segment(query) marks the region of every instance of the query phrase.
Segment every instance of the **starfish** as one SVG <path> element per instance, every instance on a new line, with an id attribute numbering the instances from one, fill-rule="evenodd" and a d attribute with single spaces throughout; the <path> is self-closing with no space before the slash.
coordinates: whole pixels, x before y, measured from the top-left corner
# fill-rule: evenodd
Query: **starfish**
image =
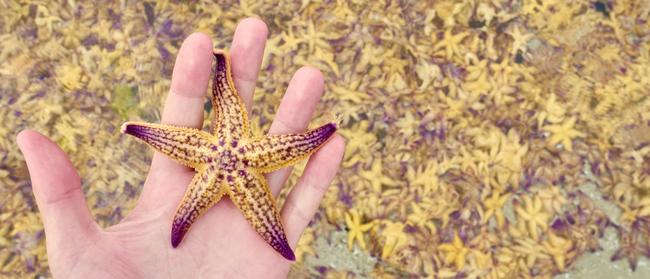
<path id="1" fill-rule="evenodd" d="M 196 219 L 217 203 L 226 194 L 240 210 L 248 222 L 267 243 L 288 260 L 295 260 L 294 254 L 288 243 L 276 205 L 263 174 L 291 165 L 309 156 L 321 147 L 337 130 L 336 123 L 329 123 L 304 133 L 279 135 L 270 135 L 260 138 L 252 138 L 246 110 L 233 83 L 230 60 L 227 52 L 222 50 L 214 50 L 215 64 L 211 100 L 214 111 L 210 133 L 197 129 L 169 125 L 135 122 L 127 122 L 123 124 L 121 131 L 137 138 L 172 159 L 196 171 L 173 217 L 171 236 L 171 243 L 174 248 L 178 246 Z"/>
<path id="2" fill-rule="evenodd" d="M 358 241 L 359 245 L 362 249 L 366 249 L 366 244 L 363 236 L 365 232 L 371 230 L 375 223 L 371 221 L 371 222 L 363 224 L 361 221 L 361 217 L 357 211 L 353 209 L 349 213 L 345 215 L 345 221 L 349 231 L 348 236 L 348 249 L 351 250 L 356 239 Z"/>
<path id="3" fill-rule="evenodd" d="M 487 222 L 493 216 L 495 216 L 498 226 L 502 228 L 505 223 L 505 218 L 502 209 L 510 196 L 510 194 L 502 195 L 499 191 L 494 191 L 491 197 L 484 200 L 484 205 L 486 209 L 484 215 L 484 222 Z"/>
<path id="4" fill-rule="evenodd" d="M 466 247 L 463 241 L 459 236 L 457 232 L 455 232 L 454 237 L 451 243 L 445 243 L 438 246 L 438 250 L 445 252 L 445 262 L 449 263 L 453 262 L 458 270 L 461 270 L 464 266 L 466 261 L 467 253 L 469 252 L 469 248 Z"/>
<path id="5" fill-rule="evenodd" d="M 555 145 L 561 143 L 564 148 L 568 151 L 572 151 L 572 140 L 577 137 L 586 137 L 582 132 L 576 130 L 574 127 L 576 121 L 576 117 L 572 117 L 562 124 L 556 124 L 550 125 L 543 127 L 543 129 L 552 133 L 551 137 L 549 139 L 551 145 Z"/>
<path id="6" fill-rule="evenodd" d="M 527 225 L 528 231 L 533 239 L 537 240 L 539 235 L 538 230 L 538 226 L 542 231 L 546 230 L 548 221 L 550 215 L 544 211 L 543 207 L 543 203 L 540 197 L 536 195 L 533 199 L 529 196 L 523 196 L 523 199 L 526 205 L 518 206 L 514 209 L 521 218 L 519 222 L 523 225 Z"/>

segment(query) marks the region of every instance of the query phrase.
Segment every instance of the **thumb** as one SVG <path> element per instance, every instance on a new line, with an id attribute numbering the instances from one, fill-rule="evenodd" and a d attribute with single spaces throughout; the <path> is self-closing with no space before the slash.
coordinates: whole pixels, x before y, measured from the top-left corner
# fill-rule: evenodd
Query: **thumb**
<path id="1" fill-rule="evenodd" d="M 81 189 L 80 177 L 63 151 L 53 142 L 35 131 L 26 130 L 21 132 L 17 137 L 17 142 L 25 158 L 30 174 L 33 192 L 43 221 L 45 230 L 48 256 L 53 273 L 65 274 L 83 252 L 85 248 L 91 245 L 97 237 L 100 230 L 97 224 L 93 220 L 86 204 L 84 195 Z"/>

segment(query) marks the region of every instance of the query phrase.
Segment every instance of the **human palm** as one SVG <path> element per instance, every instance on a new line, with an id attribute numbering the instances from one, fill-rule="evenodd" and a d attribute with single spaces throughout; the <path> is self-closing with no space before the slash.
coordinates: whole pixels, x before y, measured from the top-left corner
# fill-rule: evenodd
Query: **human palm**
<path id="1" fill-rule="evenodd" d="M 195 171 L 182 166 L 158 153 L 154 154 L 151 167 L 138 203 L 131 213 L 117 225 L 102 230 L 94 221 L 86 205 L 79 177 L 64 153 L 53 142 L 33 131 L 23 131 L 18 136 L 17 141 L 25 157 L 30 173 L 34 192 L 44 224 L 50 270 L 55 277 L 70 278 L 150 278 L 283 277 L 287 274 L 291 263 L 270 247 L 255 231 L 232 202 L 225 198 L 196 221 L 179 247 L 173 249 L 170 242 L 172 217 Z M 203 106 L 212 60 L 212 44 L 208 36 L 196 33 L 186 39 L 178 55 L 167 100 L 162 117 L 163 123 L 189 127 L 201 128 L 203 120 Z M 289 243 L 293 250 L 301 234 L 317 209 L 323 194 L 337 171 L 343 154 L 344 142 L 340 136 L 335 136 L 310 158 L 304 173 L 288 196 L 281 215 Z M 292 78 L 269 133 L 290 133 L 304 131 L 323 90 L 323 79 L 318 70 L 304 66 Z M 245 19 L 238 25 L 230 50 L 235 84 L 249 112 L 258 71 L 262 58 L 267 31 L 264 23 L 256 19 Z M 271 192 L 276 196 L 291 171 L 289 167 L 267 175 Z"/>

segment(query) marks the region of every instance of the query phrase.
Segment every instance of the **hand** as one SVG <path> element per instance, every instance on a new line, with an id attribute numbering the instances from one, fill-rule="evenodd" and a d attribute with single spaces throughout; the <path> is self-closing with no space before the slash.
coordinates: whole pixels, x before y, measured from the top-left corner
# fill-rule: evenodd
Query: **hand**
<path id="1" fill-rule="evenodd" d="M 158 153 L 154 155 L 151 167 L 138 203 L 131 213 L 117 225 L 102 230 L 92 219 L 80 186 L 80 178 L 63 151 L 51 141 L 34 131 L 22 131 L 16 139 L 28 165 L 34 193 L 44 224 L 49 264 L 53 277 L 68 278 L 187 278 L 242 277 L 265 278 L 286 277 L 291 263 L 264 242 L 229 199 L 224 198 L 197 221 L 179 247 L 174 249 L 169 242 L 173 215 L 194 173 L 191 169 L 182 166 Z M 202 127 L 204 102 L 212 65 L 212 42 L 205 34 L 194 33 L 185 40 L 179 52 L 173 74 L 171 86 L 162 116 L 162 123 L 198 128 Z M 339 135 L 334 135 L 332 139 L 310 158 L 304 173 L 289 195 L 281 214 L 289 242 L 294 250 L 301 234 L 318 208 L 321 199 L 340 166 L 345 143 Z M 291 133 L 305 130 L 323 90 L 323 78 L 319 71 L 310 67 L 303 67 L 293 76 L 270 129 L 270 133 Z M 230 52 L 235 84 L 249 112 L 252 105 L 253 93 L 268 31 L 266 26 L 261 20 L 249 18 L 242 21 L 237 27 Z M 277 195 L 291 171 L 289 167 L 267 175 L 272 194 Z"/>

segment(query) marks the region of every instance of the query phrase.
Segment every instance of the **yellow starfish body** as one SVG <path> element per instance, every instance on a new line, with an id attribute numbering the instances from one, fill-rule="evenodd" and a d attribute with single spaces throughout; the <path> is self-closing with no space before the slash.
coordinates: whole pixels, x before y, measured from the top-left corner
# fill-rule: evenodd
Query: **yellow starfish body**
<path id="1" fill-rule="evenodd" d="M 442 244 L 437 248 L 445 253 L 445 261 L 449 263 L 453 262 L 458 270 L 461 270 L 464 266 L 466 261 L 466 257 L 469 250 L 464 244 L 457 233 L 455 233 L 452 243 L 448 243 Z"/>
<path id="2" fill-rule="evenodd" d="M 122 132 L 136 137 L 160 152 L 184 165 L 195 169 L 197 173 L 193 178 L 173 218 L 171 241 L 173 247 L 177 247 L 195 220 L 220 200 L 223 195 L 228 195 L 233 202 L 242 212 L 246 219 L 266 242 L 287 259 L 294 260 L 295 256 L 288 244 L 276 205 L 263 174 L 288 166 L 310 155 L 323 145 L 337 130 L 335 123 L 328 123 L 316 129 L 300 134 L 272 135 L 259 139 L 253 139 L 250 130 L 246 110 L 234 86 L 231 72 L 229 56 L 225 51 L 214 50 L 216 62 L 211 101 L 215 111 L 212 121 L 212 132 L 208 133 L 197 129 L 158 124 L 127 122 L 122 127 Z"/>
<path id="3" fill-rule="evenodd" d="M 554 145 L 561 143 L 564 148 L 568 151 L 572 151 L 572 140 L 577 137 L 583 137 L 585 136 L 582 132 L 578 131 L 573 127 L 576 121 L 576 117 L 572 117 L 562 124 L 549 125 L 544 127 L 543 129 L 552 133 L 551 137 L 549 139 L 549 144 Z"/>
<path id="4" fill-rule="evenodd" d="M 573 244 L 570 240 L 562 238 L 563 237 L 557 236 L 553 232 L 549 233 L 547 241 L 543 244 L 550 256 L 551 255 L 558 268 L 560 272 L 564 271 L 566 264 L 567 255 L 572 247 Z"/>
<path id="5" fill-rule="evenodd" d="M 486 210 L 484 216 L 484 221 L 486 222 L 493 216 L 495 216 L 498 226 L 502 228 L 505 223 L 505 218 L 502 209 L 504 205 L 510 196 L 510 194 L 501 195 L 501 193 L 495 191 L 490 198 L 486 199 L 484 203 Z"/>
<path id="6" fill-rule="evenodd" d="M 542 200 L 537 196 L 534 197 L 534 199 L 529 196 L 522 196 L 526 206 L 518 206 L 515 210 L 521 219 L 519 222 L 522 224 L 526 224 L 531 237 L 537 241 L 539 235 L 537 228 L 541 228 L 543 232 L 547 227 L 548 220 L 550 217 L 549 213 L 544 212 Z"/>
<path id="7" fill-rule="evenodd" d="M 351 250 L 355 240 L 357 240 L 361 248 L 365 250 L 366 248 L 366 244 L 363 236 L 364 232 L 369 231 L 373 226 L 375 222 L 371 222 L 364 224 L 361 223 L 361 218 L 359 214 L 356 210 L 351 210 L 349 214 L 346 214 L 345 218 L 346 224 L 349 230 L 348 239 L 348 249 Z"/>

